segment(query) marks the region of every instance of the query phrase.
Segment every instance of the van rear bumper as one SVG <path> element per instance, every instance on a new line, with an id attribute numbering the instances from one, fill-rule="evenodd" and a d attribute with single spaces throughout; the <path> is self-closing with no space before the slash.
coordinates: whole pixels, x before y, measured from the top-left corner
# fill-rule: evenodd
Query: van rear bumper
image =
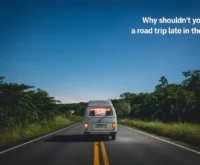
<path id="1" fill-rule="evenodd" d="M 112 132 L 104 131 L 106 132 L 100 131 L 102 132 L 98 131 L 92 131 L 88 132 L 90 131 L 86 132 L 85 130 L 84 134 L 87 135 L 115 135 L 118 133 L 116 132 Z"/>

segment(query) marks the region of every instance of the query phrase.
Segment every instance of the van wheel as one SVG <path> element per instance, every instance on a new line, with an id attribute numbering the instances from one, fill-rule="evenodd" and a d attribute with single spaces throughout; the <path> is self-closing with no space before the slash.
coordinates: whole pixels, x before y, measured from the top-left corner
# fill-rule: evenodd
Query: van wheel
<path id="1" fill-rule="evenodd" d="M 116 140 L 116 135 L 112 135 L 111 138 L 112 140 Z"/>

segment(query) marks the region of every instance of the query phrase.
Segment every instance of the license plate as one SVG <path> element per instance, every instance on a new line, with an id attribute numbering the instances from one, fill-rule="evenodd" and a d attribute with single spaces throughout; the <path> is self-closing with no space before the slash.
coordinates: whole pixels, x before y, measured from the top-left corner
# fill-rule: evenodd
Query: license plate
<path id="1" fill-rule="evenodd" d="M 95 128 L 106 128 L 106 124 L 97 124 L 96 123 Z"/>

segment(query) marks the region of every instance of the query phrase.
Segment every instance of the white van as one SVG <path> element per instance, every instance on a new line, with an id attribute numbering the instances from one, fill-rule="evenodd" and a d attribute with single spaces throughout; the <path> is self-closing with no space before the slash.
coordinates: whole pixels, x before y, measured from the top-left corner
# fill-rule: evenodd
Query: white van
<path id="1" fill-rule="evenodd" d="M 115 109 L 111 101 L 109 100 L 90 100 L 85 110 L 84 119 L 84 134 L 88 135 L 89 134 L 100 134 L 107 135 L 111 136 L 112 140 L 114 140 L 116 139 L 117 129 L 117 118 Z"/>

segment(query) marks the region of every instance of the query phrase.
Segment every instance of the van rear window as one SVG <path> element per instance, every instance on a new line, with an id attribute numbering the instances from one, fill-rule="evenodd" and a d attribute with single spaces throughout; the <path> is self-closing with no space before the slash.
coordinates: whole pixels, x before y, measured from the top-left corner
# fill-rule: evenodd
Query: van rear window
<path id="1" fill-rule="evenodd" d="M 109 116 L 113 115 L 112 110 L 111 108 L 104 108 L 98 107 L 100 108 L 95 107 L 93 108 L 89 108 L 88 113 L 89 116 Z"/>

